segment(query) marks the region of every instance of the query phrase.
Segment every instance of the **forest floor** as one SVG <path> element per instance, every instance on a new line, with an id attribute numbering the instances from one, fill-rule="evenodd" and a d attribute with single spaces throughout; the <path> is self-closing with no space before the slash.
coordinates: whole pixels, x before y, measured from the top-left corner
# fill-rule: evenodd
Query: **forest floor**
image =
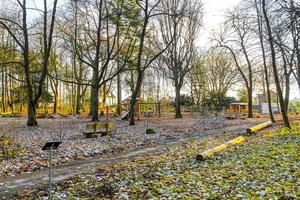
<path id="1" fill-rule="evenodd" d="M 7 177 L 12 177 L 26 173 L 30 173 L 41 170 L 48 167 L 48 152 L 40 150 L 47 141 L 58 141 L 62 140 L 61 146 L 54 152 L 53 159 L 53 164 L 56 165 L 67 163 L 74 160 L 80 160 L 96 156 L 100 156 L 109 153 L 117 153 L 140 147 L 150 147 L 165 143 L 167 141 L 183 137 L 206 130 L 212 130 L 234 125 L 244 125 L 241 129 L 246 128 L 251 122 L 244 120 L 227 120 L 221 117 L 217 118 L 207 118 L 196 116 L 191 116 L 180 119 L 155 119 L 149 120 L 148 127 L 154 128 L 157 134 L 145 135 L 146 125 L 145 121 L 137 121 L 136 126 L 129 126 L 127 121 L 113 119 L 114 128 L 113 133 L 109 136 L 94 138 L 85 138 L 82 132 L 85 130 L 85 126 L 88 121 L 87 119 L 79 119 L 72 117 L 61 119 L 39 119 L 39 127 L 26 127 L 26 118 L 0 118 L 0 137 L 4 136 L 13 142 L 11 151 L 17 151 L 11 156 L 16 158 L 2 160 L 0 164 L 0 180 Z"/>
<path id="2" fill-rule="evenodd" d="M 148 153 L 120 161 L 98 164 L 97 171 L 90 173 L 83 172 L 75 174 L 67 179 L 59 181 L 53 187 L 54 199 L 173 199 L 298 199 L 300 195 L 300 127 L 299 125 L 290 130 L 274 127 L 246 137 L 246 143 L 231 148 L 205 161 L 196 161 L 195 156 L 203 151 L 236 137 L 236 134 L 212 134 L 208 137 L 194 138 L 164 148 L 157 152 Z M 47 195 L 46 188 L 35 190 L 31 188 L 18 194 L 18 198 L 28 198 L 26 197 L 45 199 Z"/>
<path id="3" fill-rule="evenodd" d="M 158 134 L 148 135 L 145 134 L 145 121 L 138 121 L 136 126 L 129 126 L 127 121 L 115 119 L 113 121 L 115 128 L 112 135 L 104 137 L 85 139 L 82 133 L 88 120 L 73 117 L 64 119 L 49 119 L 39 120 L 39 127 L 31 128 L 25 126 L 25 119 L 21 118 L 17 119 L 1 119 L 0 124 L 1 125 L 0 136 L 4 135 L 14 141 L 18 141 L 22 150 L 20 154 L 14 158 L 1 161 L 0 166 L 1 183 L 0 187 L 4 185 L 5 181 L 9 180 L 22 182 L 22 178 L 31 177 L 30 174 L 34 177 L 40 178 L 43 182 L 46 177 L 45 175 L 48 165 L 48 153 L 40 150 L 46 141 L 56 140 L 63 137 L 63 142 L 61 146 L 58 150 L 54 152 L 54 163 L 57 167 L 57 169 L 70 167 L 69 171 L 64 169 L 57 175 L 58 179 L 62 179 L 62 175 L 66 175 L 64 178 L 74 174 L 74 168 L 81 170 L 85 167 L 88 171 L 91 163 L 96 163 L 109 160 L 109 162 L 123 158 L 132 157 L 150 152 L 155 152 L 159 149 L 173 144 L 180 143 L 196 138 L 206 138 L 218 135 L 224 137 L 232 132 L 236 135 L 244 131 L 246 127 L 250 126 L 257 123 L 262 120 L 249 121 L 247 120 L 227 120 L 221 117 L 213 117 L 209 118 L 195 115 L 179 119 L 150 119 L 148 126 L 155 129 Z"/>

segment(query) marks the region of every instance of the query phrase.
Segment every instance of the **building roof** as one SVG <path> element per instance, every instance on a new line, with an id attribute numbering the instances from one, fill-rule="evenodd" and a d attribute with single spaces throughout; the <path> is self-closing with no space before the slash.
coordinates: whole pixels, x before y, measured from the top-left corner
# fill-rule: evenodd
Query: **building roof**
<path id="1" fill-rule="evenodd" d="M 228 105 L 248 105 L 248 103 L 231 103 Z"/>

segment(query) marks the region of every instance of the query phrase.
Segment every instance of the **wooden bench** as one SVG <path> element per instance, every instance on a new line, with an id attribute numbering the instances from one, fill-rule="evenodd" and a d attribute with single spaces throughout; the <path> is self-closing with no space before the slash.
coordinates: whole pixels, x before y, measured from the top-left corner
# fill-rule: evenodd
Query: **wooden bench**
<path id="1" fill-rule="evenodd" d="M 237 116 L 233 114 L 228 114 L 230 115 L 226 115 L 226 119 L 230 120 L 234 120 L 237 119 Z"/>
<path id="2" fill-rule="evenodd" d="M 113 127 L 113 124 L 108 122 L 96 122 L 94 123 L 87 123 L 86 126 L 86 131 L 83 132 L 83 134 L 87 137 L 85 138 L 90 138 L 97 137 L 97 134 L 101 134 L 101 136 L 105 136 L 108 135 L 109 131 L 110 133 Z"/>
<path id="3" fill-rule="evenodd" d="M 2 113 L 2 117 L 20 117 L 21 115 L 21 113 L 15 112 L 5 112 L 7 113 Z"/>
<path id="4" fill-rule="evenodd" d="M 50 115 L 52 114 L 46 113 L 37 113 L 37 118 L 40 119 L 54 119 L 54 116 Z"/>

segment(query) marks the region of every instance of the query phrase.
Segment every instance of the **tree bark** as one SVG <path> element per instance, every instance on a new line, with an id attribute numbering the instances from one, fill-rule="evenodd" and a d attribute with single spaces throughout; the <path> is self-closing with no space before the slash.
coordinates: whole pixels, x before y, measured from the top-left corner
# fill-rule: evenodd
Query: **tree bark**
<path id="1" fill-rule="evenodd" d="M 91 104 L 92 102 L 91 107 L 92 121 L 99 121 L 98 116 L 99 101 L 99 97 L 98 92 L 99 92 L 99 88 L 100 87 L 96 86 L 92 88 L 92 92 L 91 95 L 92 97 Z"/>
<path id="2" fill-rule="evenodd" d="M 121 113 L 121 109 L 122 109 L 121 105 L 122 101 L 122 97 L 121 80 L 121 75 L 122 74 L 118 73 L 117 78 L 117 113 L 120 117 Z M 117 32 L 117 49 L 121 48 L 120 47 L 119 40 L 120 42 L 120 32 L 118 27 Z M 120 69 L 120 56 L 118 53 L 117 58 L 117 68 Z"/>
<path id="3" fill-rule="evenodd" d="M 117 113 L 120 117 L 121 113 L 121 107 L 122 99 L 121 95 L 122 97 L 121 86 L 121 76 L 119 73 L 117 76 Z"/>
<path id="4" fill-rule="evenodd" d="M 175 89 L 176 92 L 175 103 L 176 110 L 175 117 L 176 118 L 182 118 L 181 110 L 180 99 L 180 87 L 177 83 Z"/>
<path id="5" fill-rule="evenodd" d="M 104 115 L 106 111 L 105 112 L 106 108 L 105 110 L 106 100 L 106 84 L 102 84 L 104 85 L 101 87 L 103 87 L 102 92 L 102 105 L 101 112 L 101 116 L 105 116 Z"/>
<path id="6" fill-rule="evenodd" d="M 34 102 L 32 101 L 31 100 L 28 104 L 28 118 L 27 125 L 30 126 L 36 126 L 38 125 L 36 117 L 36 106 Z"/>
<path id="7" fill-rule="evenodd" d="M 248 118 L 253 118 L 253 113 L 252 104 L 253 106 L 252 99 L 252 95 L 253 97 L 252 92 L 252 88 L 250 85 L 250 88 L 247 88 L 248 94 Z"/>
<path id="8" fill-rule="evenodd" d="M 4 66 L 2 66 L 2 85 L 1 83 L 2 87 L 2 112 L 5 113 L 6 111 L 6 105 L 5 101 L 6 103 L 6 99 L 5 90 L 6 90 L 5 83 L 5 77 Z"/>
<path id="9" fill-rule="evenodd" d="M 80 114 L 81 98 L 81 85 L 79 84 L 77 84 L 76 99 L 76 109 L 75 113 L 78 114 Z"/>
<path id="10" fill-rule="evenodd" d="M 288 113 L 289 96 L 290 94 L 290 74 L 287 74 L 285 78 L 286 78 L 286 82 L 285 93 L 284 102 L 286 113 Z"/>
<path id="11" fill-rule="evenodd" d="M 57 112 L 57 108 L 58 96 L 56 92 L 54 92 L 54 99 L 53 112 L 55 115 Z"/>
<path id="12" fill-rule="evenodd" d="M 142 73 L 138 73 L 137 80 L 134 92 L 133 91 L 131 98 L 130 105 L 130 107 L 131 105 L 129 114 L 130 116 L 130 125 L 135 125 L 135 106 L 137 102 L 137 99 L 139 95 L 143 80 L 143 75 Z"/>
<path id="13" fill-rule="evenodd" d="M 144 11 L 146 16 L 144 17 L 143 24 L 142 32 L 141 32 L 139 40 L 139 46 L 137 60 L 137 81 L 132 93 L 131 100 L 130 105 L 131 103 L 130 112 L 130 125 L 135 125 L 135 107 L 137 100 L 138 95 L 139 95 L 143 80 L 143 76 L 144 72 L 142 68 L 142 57 L 144 49 L 144 44 L 146 35 L 146 31 L 149 20 L 147 11 L 148 13 L 148 0 L 146 0 L 146 7 Z"/>

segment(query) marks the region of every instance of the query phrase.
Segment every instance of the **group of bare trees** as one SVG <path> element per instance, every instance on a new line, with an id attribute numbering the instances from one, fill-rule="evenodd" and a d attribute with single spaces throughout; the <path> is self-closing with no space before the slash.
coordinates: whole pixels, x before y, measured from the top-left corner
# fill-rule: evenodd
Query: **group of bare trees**
<path id="1" fill-rule="evenodd" d="M 176 117 L 181 118 L 180 102 L 181 90 L 189 84 L 191 96 L 197 105 L 203 104 L 204 100 L 217 94 L 224 96 L 237 83 L 243 83 L 247 96 L 249 108 L 248 117 L 253 117 L 252 105 L 254 91 L 261 83 L 261 76 L 263 76 L 263 86 L 266 90 L 271 120 L 275 121 L 272 112 L 270 90 L 276 89 L 285 126 L 290 127 L 287 115 L 291 84 L 295 81 L 300 88 L 300 12 L 299 3 L 292 0 L 275 1 L 253 0 L 244 1 L 226 13 L 225 20 L 220 29 L 212 34 L 212 45 L 205 53 L 201 53 L 197 47 L 197 41 L 202 24 L 203 10 L 201 2 L 194 0 L 98 0 L 40 1 L 40 6 L 29 0 L 5 0 L 5 4 L 1 4 L 0 25 L 0 51 L 2 112 L 6 111 L 8 106 L 12 111 L 16 102 L 28 105 L 28 126 L 37 126 L 36 110 L 41 102 L 53 97 L 53 113 L 56 113 L 59 105 L 59 96 L 66 96 L 73 113 L 79 114 L 81 110 L 89 110 L 92 120 L 97 121 L 99 108 L 105 105 L 107 95 L 116 90 L 118 113 L 121 113 L 122 90 L 125 86 L 130 88 L 130 124 L 135 124 L 134 116 L 136 103 L 151 73 L 156 75 L 156 96 L 159 101 L 160 81 L 166 80 L 174 85 Z"/>
<path id="2" fill-rule="evenodd" d="M 223 24 L 222 29 L 213 36 L 217 48 L 221 48 L 226 50 L 230 53 L 241 76 L 247 91 L 249 108 L 248 117 L 252 117 L 252 99 L 254 88 L 254 80 L 257 80 L 258 75 L 262 70 L 264 77 L 264 82 L 267 92 L 266 91 L 269 106 L 270 120 L 275 121 L 272 113 L 270 92 L 271 84 L 274 83 L 276 90 L 284 123 L 286 127 L 290 127 L 287 114 L 290 91 L 290 85 L 293 80 L 299 81 L 299 64 L 300 10 L 300 3 L 292 0 L 277 1 L 273 0 L 268 1 L 262 0 L 248 0 L 242 2 L 233 9 L 228 11 L 225 23 Z"/>
<path id="3" fill-rule="evenodd" d="M 77 115 L 89 98 L 90 114 L 93 121 L 98 121 L 99 102 L 105 103 L 106 96 L 116 84 L 118 103 L 118 113 L 120 113 L 122 82 L 124 76 L 130 75 L 131 97 L 130 124 L 134 124 L 135 105 L 141 94 L 141 89 L 147 69 L 154 66 L 155 61 L 160 60 L 162 65 L 157 70 L 163 72 L 165 76 L 170 78 L 176 87 L 176 117 L 181 117 L 179 101 L 180 90 L 184 82 L 184 78 L 190 70 L 196 54 L 196 39 L 200 29 L 202 16 L 201 3 L 193 0 L 135 0 L 128 1 L 122 0 L 90 0 L 86 1 L 76 0 L 63 1 L 56 0 L 44 1 L 19 0 L 15 1 L 5 0 L 5 4 L 1 4 L 0 31 L 2 38 L 1 45 L 2 99 L 3 113 L 16 91 L 11 89 L 16 86 L 27 88 L 19 93 L 24 96 L 22 101 L 27 103 L 28 119 L 27 126 L 37 126 L 36 111 L 45 95 L 53 96 L 53 113 L 57 113 L 60 93 L 67 93 L 71 107 Z M 11 88 L 5 85 L 11 83 Z"/>

